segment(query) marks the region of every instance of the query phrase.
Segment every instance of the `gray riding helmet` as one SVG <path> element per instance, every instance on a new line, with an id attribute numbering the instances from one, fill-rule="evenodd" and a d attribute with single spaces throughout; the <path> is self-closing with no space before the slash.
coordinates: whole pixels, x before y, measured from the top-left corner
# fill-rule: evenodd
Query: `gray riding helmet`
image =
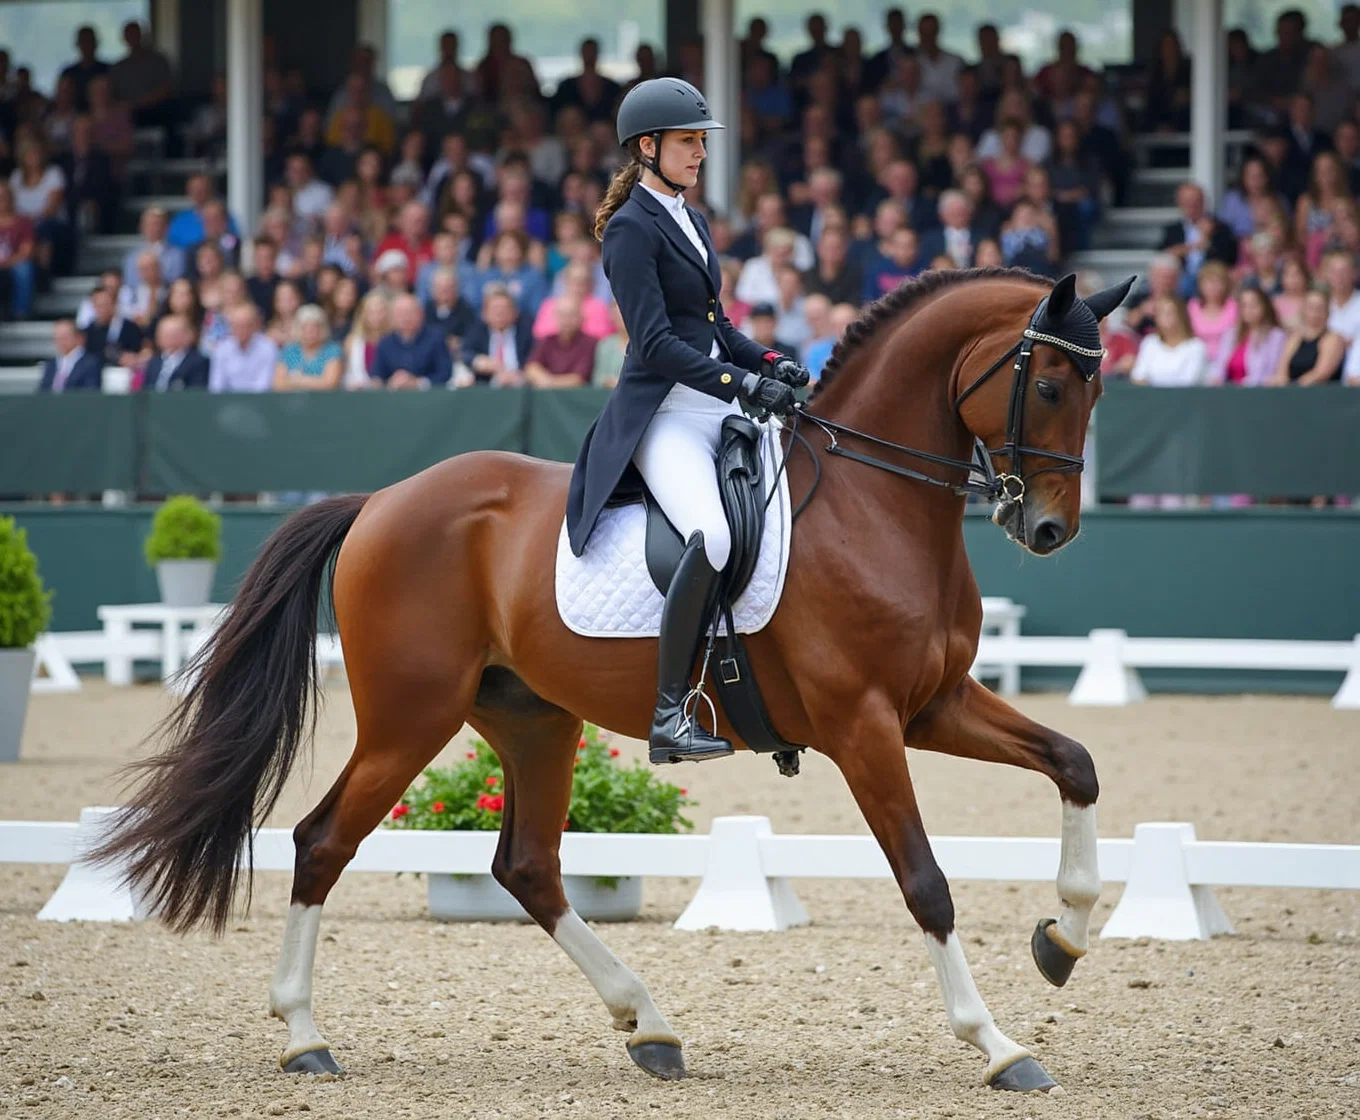
<path id="1" fill-rule="evenodd" d="M 640 136 L 671 130 L 723 130 L 724 125 L 712 119 L 707 103 L 701 92 L 691 84 L 678 78 L 664 77 L 640 82 L 627 93 L 619 107 L 617 117 L 617 136 L 621 146 Z"/>

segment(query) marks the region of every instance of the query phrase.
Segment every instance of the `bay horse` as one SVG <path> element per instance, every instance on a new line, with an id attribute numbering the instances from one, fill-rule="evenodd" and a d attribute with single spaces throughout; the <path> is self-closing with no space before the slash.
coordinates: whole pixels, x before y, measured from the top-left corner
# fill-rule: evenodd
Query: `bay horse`
<path id="1" fill-rule="evenodd" d="M 454 457 L 373 495 L 330 497 L 293 514 L 263 546 L 200 659 L 195 684 L 162 726 L 160 751 L 135 765 L 142 781 L 95 855 L 122 863 L 130 883 L 172 929 L 225 928 L 243 872 L 248 882 L 252 829 L 269 814 L 310 730 L 320 692 L 314 654 L 321 586 L 334 557 L 330 589 L 358 726 L 355 751 L 327 794 L 295 828 L 296 866 L 282 951 L 271 985 L 271 1010 L 289 1029 L 280 1063 L 287 1072 L 339 1070 L 311 1014 L 312 974 L 323 902 L 346 865 L 411 783 L 466 722 L 485 738 L 504 765 L 504 817 L 491 872 L 589 978 L 639 1067 L 664 1080 L 685 1076 L 681 1041 L 644 986 L 566 903 L 557 858 L 582 720 L 646 739 L 655 695 L 656 640 L 580 638 L 561 624 L 554 600 L 554 558 L 566 500 L 568 468 L 511 453 L 475 452 Z M 985 1054 L 984 1083 L 1000 1089 L 1043 1090 L 1054 1084 L 1035 1057 L 1000 1031 L 975 988 L 958 938 L 948 884 L 934 859 L 918 808 L 903 746 L 1036 770 L 1052 779 L 1061 797 L 1060 917 L 1040 922 L 1031 945 L 1040 972 L 1060 986 L 1088 947 L 1088 918 L 1098 897 L 1095 766 L 1082 745 L 1025 717 L 970 678 L 983 612 L 963 542 L 963 481 L 976 439 L 1007 460 L 997 521 L 1024 548 L 1048 554 L 1078 533 L 1080 453 L 1101 380 L 1061 337 L 1032 329 L 1037 306 L 1077 308 L 1072 276 L 1056 285 L 1021 271 L 994 269 L 924 274 L 868 308 L 838 344 L 801 423 L 832 442 L 796 448 L 786 461 L 792 494 L 820 485 L 797 525 L 783 597 L 769 625 L 748 642 L 776 731 L 825 754 L 837 765 L 891 865 L 908 909 L 924 933 L 954 1034 Z M 830 456 L 838 431 L 914 457 L 920 471 L 880 458 L 843 463 Z M 1099 319 L 1123 298 L 1127 284 L 1086 301 Z M 1050 461 L 1026 474 L 1021 459 Z"/>

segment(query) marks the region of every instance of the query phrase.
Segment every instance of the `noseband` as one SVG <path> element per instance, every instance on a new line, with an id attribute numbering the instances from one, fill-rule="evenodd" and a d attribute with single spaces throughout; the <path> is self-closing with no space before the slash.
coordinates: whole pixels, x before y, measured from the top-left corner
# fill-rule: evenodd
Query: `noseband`
<path id="1" fill-rule="evenodd" d="M 1024 498 L 1027 481 L 1041 474 L 1081 472 L 1085 463 L 1083 457 L 1029 446 L 1023 442 L 1024 403 L 1030 362 L 1034 343 L 1045 343 L 1082 358 L 1100 359 L 1105 350 L 1082 347 L 1066 339 L 1034 330 L 1038 309 L 1020 339 L 977 378 L 952 403 L 957 416 L 963 403 L 1013 357 L 1014 362 L 1005 438 L 1000 446 L 990 449 L 975 435 L 972 460 L 966 461 L 916 450 L 807 413 L 800 405 L 795 421 L 802 417 L 822 430 L 830 439 L 826 452 L 904 477 L 948 490 L 960 496 L 976 495 L 993 502 L 1016 503 Z M 940 466 L 962 470 L 968 475 L 961 484 L 935 478 L 920 471 L 842 447 L 837 440 L 838 434 Z M 1022 467 L 1022 456 L 1053 461 L 1026 473 Z M 1009 471 L 998 475 L 993 466 L 992 455 L 1007 455 Z M 1096 370 L 1088 374 L 1081 370 L 1085 382 L 1093 380 Z"/>

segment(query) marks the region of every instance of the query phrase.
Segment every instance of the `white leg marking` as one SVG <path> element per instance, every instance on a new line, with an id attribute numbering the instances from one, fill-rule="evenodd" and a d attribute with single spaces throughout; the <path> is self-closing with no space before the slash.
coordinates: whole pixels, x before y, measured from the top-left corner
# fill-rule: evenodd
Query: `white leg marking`
<path id="1" fill-rule="evenodd" d="M 988 1083 L 1000 1072 L 1031 1053 L 1000 1032 L 978 993 L 956 933 L 951 931 L 943 944 L 933 935 L 925 934 L 926 944 L 938 978 L 951 1028 L 957 1037 L 983 1051 L 989 1061 L 984 1079 Z"/>
<path id="2" fill-rule="evenodd" d="M 1083 955 L 1088 947 L 1088 930 L 1090 914 L 1100 894 L 1101 886 L 1098 867 L 1096 818 L 1094 805 L 1081 808 L 1063 801 L 1062 809 L 1061 855 L 1056 884 L 1062 907 L 1056 926 L 1049 928 L 1056 931 L 1058 943 L 1076 955 Z"/>
<path id="3" fill-rule="evenodd" d="M 632 1041 L 654 1040 L 680 1043 L 669 1025 L 655 1006 L 645 985 L 630 969 L 626 967 L 572 909 L 568 908 L 556 924 L 553 939 L 576 964 L 595 988 L 613 1017 L 615 1029 L 635 1031 Z"/>
<path id="4" fill-rule="evenodd" d="M 306 905 L 294 902 L 290 907 L 280 957 L 270 987 L 270 1009 L 272 1014 L 286 1023 L 289 1030 L 289 1043 L 280 1060 L 281 1066 L 304 1052 L 330 1048 L 314 1023 L 312 1011 L 312 977 L 322 909 L 321 905 Z"/>

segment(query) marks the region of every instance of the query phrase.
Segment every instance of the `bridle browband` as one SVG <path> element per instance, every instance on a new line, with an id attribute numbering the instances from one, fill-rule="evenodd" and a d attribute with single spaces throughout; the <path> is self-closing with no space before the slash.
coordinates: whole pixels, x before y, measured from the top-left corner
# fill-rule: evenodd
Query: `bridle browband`
<path id="1" fill-rule="evenodd" d="M 1104 350 L 1087 348 L 1060 337 L 1034 330 L 1038 309 L 1019 340 L 980 375 L 953 401 L 953 412 L 959 416 L 961 405 L 1010 359 L 1015 358 L 1004 444 L 990 449 L 975 435 L 972 460 L 966 461 L 910 448 L 811 414 L 800 404 L 794 416 L 794 436 L 799 420 L 804 419 L 821 429 L 829 438 L 825 451 L 896 475 L 950 491 L 959 496 L 976 495 L 992 502 L 1015 503 L 1024 499 L 1027 481 L 1043 473 L 1080 473 L 1084 465 L 1083 457 L 1026 445 L 1023 441 L 1024 402 L 1028 371 L 1034 343 L 1044 343 L 1089 360 L 1103 357 Z M 836 435 L 846 436 L 929 463 L 966 472 L 964 482 L 945 481 L 914 469 L 842 447 Z M 1026 473 L 1023 469 L 1022 456 L 1055 460 Z M 993 467 L 992 455 L 1006 454 L 1010 470 L 998 475 Z M 1089 375 L 1081 369 L 1084 380 L 1090 382 L 1096 374 L 1094 368 Z"/>

